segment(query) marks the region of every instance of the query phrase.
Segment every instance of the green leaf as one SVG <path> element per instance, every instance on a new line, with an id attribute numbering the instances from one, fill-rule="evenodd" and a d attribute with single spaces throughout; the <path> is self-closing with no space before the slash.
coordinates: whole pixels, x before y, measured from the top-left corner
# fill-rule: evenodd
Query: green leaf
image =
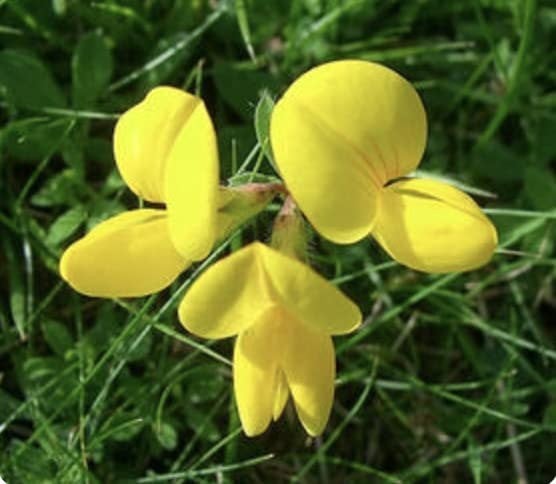
<path id="1" fill-rule="evenodd" d="M 68 351 L 72 349 L 74 344 L 73 338 L 66 326 L 56 321 L 48 320 L 42 324 L 42 329 L 43 335 L 47 343 L 56 354 L 63 357 L 66 353 Z"/>
<path id="2" fill-rule="evenodd" d="M 64 362 L 57 357 L 49 356 L 51 357 L 31 357 L 26 360 L 23 365 L 23 369 L 25 378 L 31 387 L 34 385 L 53 377 L 61 372 L 64 368 Z"/>
<path id="3" fill-rule="evenodd" d="M 52 6 L 54 11 L 57 15 L 62 16 L 66 14 L 68 5 L 67 4 L 67 0 L 52 0 Z"/>
<path id="4" fill-rule="evenodd" d="M 258 142 L 265 155 L 277 173 L 279 172 L 274 160 L 271 147 L 270 138 L 270 127 L 271 115 L 275 104 L 268 91 L 264 90 L 262 93 L 256 108 L 254 121 L 256 134 Z"/>
<path id="5" fill-rule="evenodd" d="M 43 207 L 53 207 L 72 203 L 78 199 L 79 184 L 74 170 L 70 169 L 66 169 L 48 179 L 38 192 L 31 197 L 31 203 L 36 206 Z"/>
<path id="6" fill-rule="evenodd" d="M 173 450 L 177 446 L 178 438 L 177 432 L 174 427 L 164 421 L 160 426 L 160 427 L 156 433 L 158 440 L 163 447 L 168 450 Z"/>
<path id="7" fill-rule="evenodd" d="M 256 63 L 256 56 L 253 47 L 251 39 L 251 33 L 250 31 L 247 10 L 244 0 L 236 0 L 234 3 L 239 29 L 248 53 L 251 59 Z"/>
<path id="8" fill-rule="evenodd" d="M 24 282 L 24 277 L 22 269 L 23 265 L 23 259 L 19 257 L 14 248 L 7 238 L 2 238 L 3 253 L 7 262 L 6 267 L 8 272 L 9 290 L 9 302 L 11 315 L 19 335 L 20 339 L 24 339 L 26 335 L 26 318 L 27 314 L 26 301 L 26 294 Z"/>
<path id="9" fill-rule="evenodd" d="M 87 218 L 87 212 L 83 206 L 79 205 L 70 209 L 57 218 L 49 228 L 46 240 L 47 245 L 55 247 L 66 240 L 77 231 L 80 226 Z"/>
<path id="10" fill-rule="evenodd" d="M 8 102 L 14 107 L 36 108 L 55 107 L 64 107 L 66 103 L 64 96 L 47 67 L 36 57 L 32 54 L 17 50 L 5 49 L 0 54 L 0 86 L 3 86 L 6 92 Z"/>
<path id="11" fill-rule="evenodd" d="M 478 451 L 476 442 L 470 437 L 468 446 L 469 450 L 468 464 L 471 470 L 473 477 L 473 482 L 476 484 L 481 484 L 482 466 L 481 453 Z"/>
<path id="12" fill-rule="evenodd" d="M 73 98 L 75 105 L 79 107 L 92 105 L 96 99 L 100 96 L 109 83 L 113 72 L 113 62 L 112 53 L 104 38 L 96 32 L 93 32 L 82 36 L 75 50 L 72 61 L 73 91 Z"/>

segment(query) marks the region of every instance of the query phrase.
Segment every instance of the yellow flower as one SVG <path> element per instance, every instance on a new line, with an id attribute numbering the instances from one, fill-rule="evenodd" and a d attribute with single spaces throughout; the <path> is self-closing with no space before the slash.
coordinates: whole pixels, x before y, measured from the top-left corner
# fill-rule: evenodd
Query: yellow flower
<path id="1" fill-rule="evenodd" d="M 168 286 L 193 261 L 201 260 L 207 256 L 219 234 L 218 223 L 219 192 L 218 185 L 219 168 L 216 138 L 210 117 L 201 99 L 178 89 L 167 87 L 158 87 L 149 92 L 144 100 L 123 114 L 118 121 L 114 133 L 114 146 L 116 163 L 125 182 L 139 197 L 151 202 L 166 204 L 167 210 L 150 208 L 132 210 L 113 217 L 97 226 L 87 235 L 70 246 L 60 260 L 60 274 L 77 291 L 91 296 L 104 297 L 136 297 L 156 292 Z"/>
<path id="2" fill-rule="evenodd" d="M 402 179 L 418 166 L 426 145 L 426 115 L 418 94 L 404 78 L 386 67 L 370 62 L 348 60 L 328 63 L 310 70 L 295 81 L 277 104 L 272 115 L 270 136 L 276 162 L 290 192 L 315 229 L 328 239 L 338 243 L 351 243 L 371 234 L 394 259 L 412 268 L 428 272 L 444 272 L 470 270 L 488 262 L 497 244 L 497 234 L 493 225 L 469 196 L 447 184 L 427 179 Z"/>
<path id="3" fill-rule="evenodd" d="M 246 435 L 253 436 L 264 432 L 271 420 L 279 418 L 291 393 L 298 416 L 303 426 L 310 435 L 317 436 L 323 431 L 330 413 L 334 393 L 335 359 L 331 335 L 348 333 L 358 327 L 361 321 L 361 314 L 357 306 L 327 281 L 301 262 L 260 243 L 253 243 L 211 266 L 194 284 L 184 298 L 179 308 L 180 321 L 190 332 L 206 338 L 224 338 L 237 335 L 233 361 L 234 389 L 241 422 Z"/>

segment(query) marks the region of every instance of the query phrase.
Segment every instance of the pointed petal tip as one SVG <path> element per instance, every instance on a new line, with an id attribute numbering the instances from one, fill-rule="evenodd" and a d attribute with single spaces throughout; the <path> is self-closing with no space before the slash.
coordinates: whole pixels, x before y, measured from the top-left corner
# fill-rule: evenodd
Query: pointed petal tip
<path id="1" fill-rule="evenodd" d="M 245 433 L 249 436 L 255 436 L 264 432 L 271 423 L 275 397 L 276 357 L 276 352 L 272 345 L 269 345 L 269 340 L 273 335 L 272 331 L 273 327 L 263 323 L 255 326 L 252 330 L 241 333 L 235 341 L 233 359 L 233 371 L 234 391 L 237 410 Z"/>
<path id="2" fill-rule="evenodd" d="M 284 350 L 282 366 L 299 420 L 309 435 L 314 436 L 320 435 L 324 431 L 331 413 L 334 396 L 334 382 L 336 371 L 334 347 L 331 337 L 318 332 L 301 324 L 291 325 L 291 333 Z"/>
<path id="3" fill-rule="evenodd" d="M 244 433 L 247 437 L 252 438 L 257 437 L 263 434 L 269 428 L 270 422 L 262 426 L 258 425 L 254 425 L 251 423 L 242 421 L 240 416 L 241 425 L 242 423 L 242 428 Z"/>
<path id="4" fill-rule="evenodd" d="M 305 431 L 310 437 L 315 438 L 316 438 L 322 435 L 326 427 L 327 422 L 323 422 L 318 425 L 308 423 L 302 420 L 300 420 L 301 424 Z"/>
<path id="5" fill-rule="evenodd" d="M 280 369 L 277 376 L 276 381 L 274 401 L 273 410 L 273 421 L 277 421 L 282 414 L 286 406 L 289 399 L 289 390 L 285 376 L 282 370 Z"/>

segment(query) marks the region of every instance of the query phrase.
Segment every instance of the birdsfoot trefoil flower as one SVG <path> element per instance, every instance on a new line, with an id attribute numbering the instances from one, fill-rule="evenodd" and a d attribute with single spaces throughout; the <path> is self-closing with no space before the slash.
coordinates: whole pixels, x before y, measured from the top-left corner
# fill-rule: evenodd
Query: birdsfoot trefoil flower
<path id="1" fill-rule="evenodd" d="M 216 241 L 228 235 L 230 231 L 263 208 L 276 192 L 272 186 L 247 185 L 233 188 L 218 187 L 219 164 L 215 132 L 209 115 L 201 99 L 181 90 L 169 87 L 158 87 L 149 92 L 144 100 L 124 113 L 117 122 L 114 134 L 114 149 L 116 162 L 123 179 L 132 191 L 146 201 L 166 205 L 165 209 L 157 208 L 145 208 L 133 210 L 117 215 L 100 224 L 84 237 L 73 244 L 64 253 L 60 262 L 60 274 L 74 289 L 89 296 L 106 297 L 137 297 L 156 292 L 166 287 L 193 262 L 206 258 Z"/>
<path id="2" fill-rule="evenodd" d="M 290 394 L 299 418 L 307 433 L 313 436 L 321 434 L 328 420 L 334 395 L 335 359 L 331 336 L 351 332 L 361 323 L 361 314 L 357 306 L 332 285 L 304 263 L 256 241 L 214 264 L 196 281 L 184 298 L 179 308 L 179 319 L 188 331 L 206 338 L 224 338 L 236 336 L 233 363 L 234 390 L 241 422 L 246 435 L 253 436 L 264 432 L 272 419 L 276 420 L 282 412 Z"/>
<path id="3" fill-rule="evenodd" d="M 428 272 L 444 272 L 469 270 L 485 264 L 491 257 L 497 244 L 497 235 L 494 226 L 469 196 L 450 185 L 434 180 L 405 178 L 418 166 L 425 148 L 427 127 L 425 111 L 417 93 L 407 81 L 395 72 L 378 64 L 354 60 L 332 62 L 317 67 L 300 76 L 288 89 L 276 105 L 272 115 L 270 135 L 275 161 L 290 193 L 316 230 L 325 237 L 337 243 L 353 243 L 371 234 L 394 259 L 412 268 Z"/>

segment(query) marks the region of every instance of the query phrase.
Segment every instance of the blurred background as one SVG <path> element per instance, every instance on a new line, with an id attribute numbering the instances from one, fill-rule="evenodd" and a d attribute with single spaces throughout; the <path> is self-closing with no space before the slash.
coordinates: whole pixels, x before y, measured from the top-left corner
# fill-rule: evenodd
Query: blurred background
<path id="1" fill-rule="evenodd" d="M 0 474 L 7 483 L 220 482 L 261 483 L 299 482 L 316 483 L 400 482 L 547 483 L 556 475 L 556 348 L 554 222 L 556 215 L 556 5 L 535 0 L 468 0 L 457 2 L 430 0 L 213 0 L 0 0 Z M 338 375 L 335 403 L 326 433 L 317 440 L 306 438 L 291 409 L 261 437 L 249 440 L 241 433 L 233 399 L 230 365 L 232 341 L 207 342 L 188 335 L 179 325 L 175 311 L 177 300 L 207 264 L 192 267 L 171 289 L 149 299 L 109 301 L 79 296 L 62 282 L 56 270 L 61 250 L 104 218 L 139 204 L 116 172 L 110 139 L 118 115 L 139 101 L 154 86 L 167 83 L 202 95 L 217 126 L 223 183 L 276 176 L 262 149 L 272 103 L 300 73 L 324 61 L 347 58 L 374 60 L 395 69 L 415 85 L 423 99 L 429 119 L 429 139 L 420 175 L 441 176 L 469 192 L 496 222 L 501 245 L 490 265 L 471 273 L 434 276 L 414 272 L 392 262 L 371 239 L 351 246 L 335 246 L 314 235 L 311 244 L 311 263 L 360 305 L 366 319 L 360 332 L 336 339 Z M 230 241 L 213 259 L 251 239 L 268 240 L 275 206 Z"/>

